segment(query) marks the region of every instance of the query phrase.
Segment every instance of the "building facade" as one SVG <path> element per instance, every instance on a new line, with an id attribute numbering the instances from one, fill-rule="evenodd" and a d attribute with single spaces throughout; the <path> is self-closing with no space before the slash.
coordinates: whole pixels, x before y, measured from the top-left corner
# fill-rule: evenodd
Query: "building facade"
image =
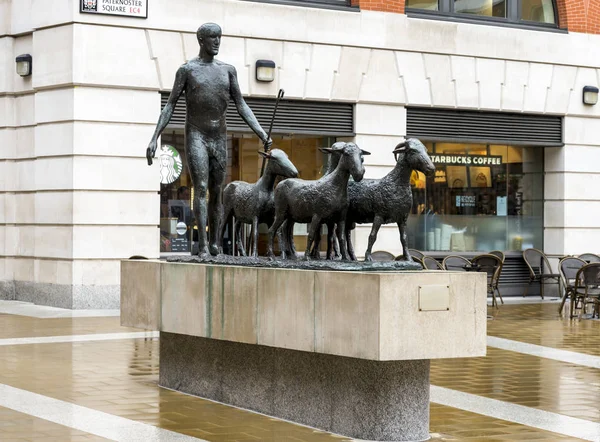
<path id="1" fill-rule="evenodd" d="M 194 233 L 185 212 L 190 184 L 186 175 L 180 116 L 165 132 L 161 143 L 181 154 L 181 175 L 161 178 L 160 160 L 149 168 L 144 157 L 165 96 L 170 91 L 177 67 L 198 54 L 197 26 L 212 20 L 224 28 L 219 59 L 236 67 L 242 92 L 266 124 L 274 97 L 282 87 L 290 112 L 274 131 L 275 143 L 288 152 L 305 179 L 320 176 L 325 159 L 316 149 L 337 139 L 352 140 L 373 154 L 365 159 L 368 178 L 382 177 L 394 165 L 393 148 L 405 136 L 418 136 L 427 146 L 439 170 L 430 180 L 415 173 L 412 182 L 415 201 L 410 228 L 412 245 L 433 254 L 470 253 L 499 249 L 516 256 L 530 245 L 558 255 L 598 251 L 600 235 L 600 105 L 583 104 L 583 88 L 600 84 L 600 6 L 592 0 L 454 0 L 343 1 L 149 0 L 139 17 L 85 13 L 88 4 L 119 4 L 115 1 L 51 0 L 0 0 L 0 299 L 16 299 L 69 308 L 116 307 L 119 302 L 119 260 L 137 255 L 153 258 L 190 248 Z M 230 133 L 229 179 L 254 179 L 260 167 L 258 139 L 233 123 Z M 402 252 L 396 226 L 383 226 L 374 249 Z M 255 80 L 255 61 L 270 60 L 276 64 L 275 80 L 267 83 Z M 32 56 L 32 75 L 22 77 L 16 73 L 15 59 L 24 53 Z M 364 225 L 353 232 L 357 254 L 363 255 L 370 227 Z M 341 126 L 319 125 L 325 115 L 335 115 Z M 179 222 L 184 222 L 184 234 L 176 233 Z M 296 233 L 300 243 L 304 233 L 300 227 Z"/>

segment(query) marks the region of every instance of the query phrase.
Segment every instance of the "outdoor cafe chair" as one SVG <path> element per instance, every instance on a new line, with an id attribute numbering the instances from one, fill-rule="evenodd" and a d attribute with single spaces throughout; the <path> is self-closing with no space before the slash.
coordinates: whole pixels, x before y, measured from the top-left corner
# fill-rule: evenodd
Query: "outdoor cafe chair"
<path id="1" fill-rule="evenodd" d="M 457 255 L 449 255 L 444 258 L 442 265 L 445 270 L 452 271 L 466 271 L 465 266 L 472 264 L 467 258 Z"/>
<path id="2" fill-rule="evenodd" d="M 475 257 L 471 260 L 472 266 L 479 269 L 478 270 L 487 274 L 487 292 L 492 295 L 492 306 L 498 307 L 496 297 L 499 275 L 499 271 L 501 268 L 502 263 L 501 259 L 494 255 L 488 254 L 483 254 Z"/>
<path id="3" fill-rule="evenodd" d="M 596 255 L 598 254 L 589 253 L 586 253 L 579 255 L 578 258 L 583 260 L 587 262 L 588 263 L 595 263 L 600 262 L 600 256 Z"/>
<path id="4" fill-rule="evenodd" d="M 562 287 L 564 291 L 559 308 L 559 314 L 562 313 L 567 297 L 570 299 L 570 317 L 573 317 L 576 301 L 575 283 L 577 274 L 582 267 L 587 264 L 584 260 L 574 257 L 568 257 L 561 259 L 559 265 L 559 271 Z"/>
<path id="5" fill-rule="evenodd" d="M 579 315 L 580 319 L 585 312 L 587 303 L 594 303 L 594 308 L 592 318 L 596 316 L 600 317 L 600 263 L 590 263 L 582 267 L 577 273 L 575 280 L 575 297 L 581 297 L 582 308 Z"/>
<path id="6" fill-rule="evenodd" d="M 371 256 L 373 261 L 393 261 L 395 256 L 391 253 L 386 251 L 376 251 L 371 254 Z"/>
<path id="7" fill-rule="evenodd" d="M 408 250 L 410 254 L 413 258 L 419 258 L 419 260 L 422 260 L 425 255 L 424 253 L 416 249 L 411 249 L 409 248 Z"/>
<path id="8" fill-rule="evenodd" d="M 528 267 L 530 274 L 530 278 L 528 284 L 522 297 L 526 296 L 529 288 L 533 282 L 540 282 L 540 294 L 542 299 L 544 299 L 544 283 L 548 281 L 559 283 L 560 275 L 557 273 L 553 273 L 547 257 L 541 250 L 530 248 L 523 251 L 523 258 Z"/>
<path id="9" fill-rule="evenodd" d="M 424 269 L 429 270 L 444 270 L 444 269 L 440 263 L 434 258 L 430 256 L 424 256 L 422 260 Z"/>
<path id="10" fill-rule="evenodd" d="M 505 253 L 499 250 L 493 250 L 495 251 L 490 251 L 489 254 L 493 255 L 498 257 L 501 261 L 500 269 L 498 271 L 498 275 L 496 279 L 495 287 L 494 287 L 499 297 L 502 304 L 504 304 L 503 299 L 501 293 L 499 289 L 499 283 L 504 264 L 505 260 Z"/>

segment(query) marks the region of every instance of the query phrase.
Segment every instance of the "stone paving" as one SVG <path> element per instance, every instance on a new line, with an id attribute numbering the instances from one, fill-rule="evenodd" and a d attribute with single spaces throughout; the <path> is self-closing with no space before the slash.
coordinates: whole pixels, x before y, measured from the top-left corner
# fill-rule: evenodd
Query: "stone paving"
<path id="1" fill-rule="evenodd" d="M 104 341 L 71 342 L 0 346 L 0 383 L 51 398 L 208 441 L 311 441 L 348 439 L 158 387 L 158 339 L 147 338 Z M 487 357 L 432 361 L 431 379 L 432 385 L 597 423 L 600 422 L 600 369 L 489 347 Z M 489 309 L 488 335 L 558 349 L 569 350 L 590 355 L 600 355 L 600 321 L 563 319 L 557 315 L 557 304 L 505 304 L 497 310 Z M 480 414 L 432 403 L 430 429 L 434 440 L 500 441 L 563 440 L 581 440 L 509 421 L 486 416 L 485 409 Z M 120 327 L 118 317 L 95 317 L 43 319 L 0 313 L 0 339 L 136 332 L 140 330 Z M 0 441 L 67 441 L 108 440 L 93 433 L 72 428 L 0 406 Z"/>

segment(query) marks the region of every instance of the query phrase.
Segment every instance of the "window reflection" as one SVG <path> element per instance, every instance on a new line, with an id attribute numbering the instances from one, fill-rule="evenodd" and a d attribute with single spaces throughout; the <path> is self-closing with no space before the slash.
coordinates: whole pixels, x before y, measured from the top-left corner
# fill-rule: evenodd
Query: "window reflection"
<path id="1" fill-rule="evenodd" d="M 438 6 L 438 0 L 407 0 L 406 7 L 409 8 L 422 9 L 436 11 L 439 9 Z"/>
<path id="2" fill-rule="evenodd" d="M 552 0 L 521 0 L 521 18 L 524 20 L 542 23 L 555 23 L 555 14 Z"/>
<path id="3" fill-rule="evenodd" d="M 476 15 L 492 17 L 506 17 L 506 0 L 454 0 L 454 11 L 458 13 L 472 14 Z"/>
<path id="4" fill-rule="evenodd" d="M 445 143 L 425 143 L 436 168 L 435 176 L 429 178 L 415 171 L 411 180 L 413 192 L 413 216 L 409 218 L 409 223 L 411 247 L 429 251 L 453 251 L 458 252 L 498 250 L 521 250 L 528 247 L 542 248 L 543 228 L 543 149 L 513 146 Z"/>

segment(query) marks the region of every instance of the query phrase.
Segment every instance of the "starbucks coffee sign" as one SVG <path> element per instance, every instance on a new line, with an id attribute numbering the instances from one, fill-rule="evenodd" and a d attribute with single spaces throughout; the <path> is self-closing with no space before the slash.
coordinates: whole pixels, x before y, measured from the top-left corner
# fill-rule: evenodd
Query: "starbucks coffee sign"
<path id="1" fill-rule="evenodd" d="M 180 154 L 173 146 L 167 145 L 162 145 L 159 152 L 160 168 L 160 180 L 161 184 L 170 184 L 177 180 L 181 174 L 182 170 L 182 160 Z"/>
<path id="2" fill-rule="evenodd" d="M 147 18 L 148 6 L 148 0 L 80 0 L 80 12 L 83 13 L 102 14 L 123 16 L 139 18 Z"/>
<path id="3" fill-rule="evenodd" d="M 433 163 L 437 165 L 463 165 L 470 166 L 468 165 L 483 166 L 485 165 L 490 166 L 495 166 L 502 165 L 502 156 L 493 156 L 471 155 L 450 155 L 430 154 L 430 157 Z"/>

